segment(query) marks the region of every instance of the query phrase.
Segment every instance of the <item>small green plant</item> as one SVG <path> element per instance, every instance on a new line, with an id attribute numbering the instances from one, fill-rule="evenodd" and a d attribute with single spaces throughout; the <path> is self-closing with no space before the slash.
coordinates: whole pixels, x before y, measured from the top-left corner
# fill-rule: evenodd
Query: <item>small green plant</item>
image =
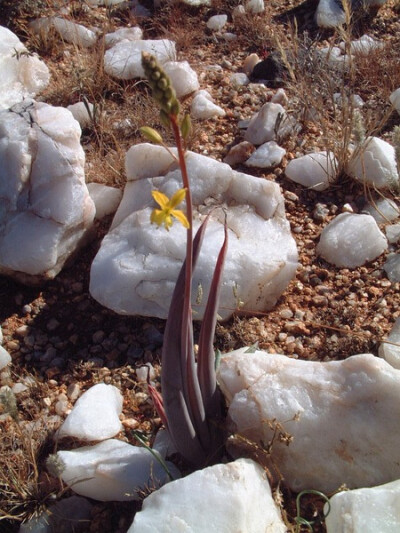
<path id="1" fill-rule="evenodd" d="M 296 500 L 296 510 L 297 514 L 295 519 L 296 525 L 296 533 L 300 533 L 301 529 L 301 526 L 305 526 L 309 531 L 313 532 L 313 526 L 318 524 L 325 519 L 328 515 L 330 511 L 330 505 L 329 498 L 323 493 L 319 491 L 315 490 L 303 490 L 297 495 Z M 324 511 L 323 516 L 314 520 L 308 520 L 301 516 L 301 500 L 305 495 L 310 495 L 315 496 L 323 500 L 327 505 L 327 512 Z"/>
<path id="2" fill-rule="evenodd" d="M 160 191 L 153 191 L 153 197 L 159 206 L 151 214 L 151 221 L 159 225 L 164 225 L 167 230 L 172 226 L 174 216 L 187 230 L 186 249 L 186 258 L 179 274 L 172 297 L 164 335 L 164 342 L 162 352 L 162 372 L 161 376 L 162 398 L 153 387 L 149 387 L 155 406 L 179 453 L 191 464 L 196 467 L 201 467 L 216 459 L 222 447 L 222 432 L 219 424 L 221 402 L 216 380 L 213 340 L 217 319 L 217 312 L 223 266 L 227 248 L 227 230 L 225 225 L 225 238 L 217 260 L 200 332 L 196 365 L 194 350 L 191 299 L 193 273 L 204 236 L 208 217 L 202 223 L 193 239 L 193 212 L 191 190 L 185 159 L 184 143 L 190 131 L 190 115 L 180 116 L 180 106 L 170 81 L 154 56 L 142 52 L 142 64 L 154 97 L 160 108 L 160 117 L 163 124 L 171 128 L 175 139 L 183 186 L 169 199 Z M 146 138 L 158 144 L 163 144 L 161 135 L 153 128 L 145 127 L 141 130 Z M 176 207 L 186 199 L 186 214 Z"/>

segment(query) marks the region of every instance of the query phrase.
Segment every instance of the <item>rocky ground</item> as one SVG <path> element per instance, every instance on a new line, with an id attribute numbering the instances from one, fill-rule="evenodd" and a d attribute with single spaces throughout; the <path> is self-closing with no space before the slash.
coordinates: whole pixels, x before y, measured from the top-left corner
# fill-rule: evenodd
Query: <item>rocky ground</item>
<path id="1" fill-rule="evenodd" d="M 0 466 L 13 465 L 25 488 L 25 503 L 16 489 L 0 487 L 0 501 L 20 500 L 20 507 L 6 510 L 15 517 L 31 512 L 62 491 L 61 487 L 45 474 L 42 461 L 55 447 L 50 437 L 81 392 L 101 381 L 119 386 L 124 396 L 123 423 L 126 431 L 120 438 L 135 442 L 132 429 L 140 430 L 150 439 L 161 424 L 149 401 L 145 385 L 137 379 L 135 368 L 151 362 L 159 375 L 164 321 L 148 318 L 119 316 L 99 305 L 88 293 L 90 266 L 111 219 L 98 223 L 95 239 L 57 277 L 42 287 L 27 287 L 0 277 L 0 318 L 4 339 L 3 345 L 13 357 L 11 368 L 0 374 L 0 385 L 22 384 L 17 396 L 20 426 L 34 444 L 39 473 L 32 471 L 29 451 L 19 452 L 24 443 L 10 418 L 0 418 Z M 303 122 L 303 131 L 283 143 L 288 152 L 280 166 L 272 172 L 242 168 L 246 172 L 279 183 L 284 194 L 287 214 L 299 251 L 299 267 L 295 278 L 272 310 L 257 315 L 250 309 L 242 309 L 229 322 L 218 325 L 215 344 L 222 352 L 255 343 L 262 349 L 304 359 L 325 361 L 345 358 L 357 353 L 371 352 L 376 355 L 379 346 L 400 314 L 399 284 L 390 282 L 382 268 L 386 255 L 359 268 L 341 269 L 328 264 L 316 255 L 315 249 L 321 230 L 334 216 L 350 206 L 356 212 L 360 211 L 369 193 L 342 173 L 335 185 L 325 192 L 309 191 L 285 178 L 284 169 L 289 160 L 317 147 L 322 150 L 345 137 L 346 124 L 330 116 L 328 106 L 324 123 Z M 118 27 L 139 23 L 147 37 L 166 37 L 176 40 L 180 59 L 186 59 L 199 74 L 201 87 L 210 90 L 216 103 L 226 110 L 226 117 L 195 124 L 190 149 L 222 160 L 232 145 L 242 140 L 237 121 L 250 117 L 276 91 L 261 84 L 241 88 L 231 86 L 230 75 L 241 70 L 244 58 L 253 51 L 259 54 L 276 46 L 276 39 L 285 47 L 305 46 L 311 39 L 316 47 L 342 40 L 340 32 L 317 30 L 311 17 L 317 3 L 283 0 L 269 1 L 265 13 L 229 22 L 227 30 L 238 34 L 237 41 L 227 42 L 206 30 L 206 22 L 211 15 L 230 12 L 238 1 L 215 2 L 212 8 L 191 8 L 180 5 L 158 9 L 152 18 L 138 21 L 125 7 L 87 9 L 82 2 L 70 2 L 68 17 L 87 26 L 94 25 L 106 32 Z M 158 126 L 157 110 L 153 107 L 144 84 L 135 81 L 119 82 L 107 78 L 101 68 L 102 44 L 94 50 L 79 50 L 52 35 L 45 41 L 31 35 L 26 26 L 30 18 L 59 12 L 62 2 L 49 1 L 43 2 L 20 2 L 20 11 L 15 7 L 0 9 L 0 23 L 13 29 L 31 50 L 39 53 L 52 71 L 52 82 L 40 99 L 54 105 L 68 105 L 85 97 L 96 104 L 103 114 L 81 137 L 87 158 L 87 180 L 124 187 L 124 153 L 129 146 L 141 141 L 138 128 L 143 125 Z M 387 119 L 380 127 L 379 135 L 390 141 L 393 126 L 400 123 L 400 116 L 389 113 L 388 95 L 400 85 L 400 28 L 398 4 L 391 0 L 373 17 L 365 17 L 354 25 L 353 39 L 365 32 L 385 42 L 379 57 L 358 60 L 352 83 L 367 103 L 365 113 L 371 126 L 386 115 Z M 125 532 L 132 520 L 132 504 L 98 504 L 90 532 Z M 289 78 L 284 86 L 289 99 L 288 109 L 298 116 L 316 90 L 323 94 L 320 73 L 311 77 L 305 68 L 295 83 Z M 296 515 L 293 498 L 286 494 L 289 523 Z M 297 40 L 288 29 L 295 13 L 297 17 L 299 34 Z M 0 530 L 15 531 L 16 521 L 0 522 Z M 303 513 L 312 513 L 317 502 L 304 503 Z M 207 69 L 211 65 L 221 65 L 221 70 Z"/>

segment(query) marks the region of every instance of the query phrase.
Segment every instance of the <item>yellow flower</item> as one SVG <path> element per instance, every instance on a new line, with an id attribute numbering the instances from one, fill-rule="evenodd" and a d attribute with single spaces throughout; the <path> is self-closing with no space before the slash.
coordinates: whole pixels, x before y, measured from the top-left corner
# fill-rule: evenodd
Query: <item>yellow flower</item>
<path id="1" fill-rule="evenodd" d="M 185 214 L 180 210 L 174 209 L 185 199 L 186 189 L 182 188 L 175 192 L 170 200 L 166 195 L 159 191 L 152 191 L 153 198 L 159 205 L 161 209 L 153 209 L 151 216 L 151 223 L 155 223 L 160 226 L 163 224 L 168 231 L 173 222 L 172 216 L 176 218 L 185 228 L 189 228 L 190 225 Z"/>

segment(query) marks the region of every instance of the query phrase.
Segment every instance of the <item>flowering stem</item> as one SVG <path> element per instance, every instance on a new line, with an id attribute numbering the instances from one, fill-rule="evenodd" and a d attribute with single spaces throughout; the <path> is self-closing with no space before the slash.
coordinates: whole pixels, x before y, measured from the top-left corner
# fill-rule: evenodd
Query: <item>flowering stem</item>
<path id="1" fill-rule="evenodd" d="M 184 306 L 186 307 L 184 314 L 183 313 L 185 324 L 183 324 L 182 331 L 185 336 L 188 331 L 187 325 L 192 318 L 191 303 L 191 291 L 192 269 L 193 245 L 193 215 L 191 191 L 187 170 L 185 159 L 185 153 L 182 144 L 182 140 L 176 115 L 170 115 L 170 120 L 177 147 L 179 163 L 181 169 L 182 175 L 183 186 L 186 190 L 186 202 L 187 218 L 189 222 L 189 227 L 187 230 L 186 255 L 186 267 L 185 290 Z M 188 339 L 182 339 L 183 345 L 187 345 Z"/>

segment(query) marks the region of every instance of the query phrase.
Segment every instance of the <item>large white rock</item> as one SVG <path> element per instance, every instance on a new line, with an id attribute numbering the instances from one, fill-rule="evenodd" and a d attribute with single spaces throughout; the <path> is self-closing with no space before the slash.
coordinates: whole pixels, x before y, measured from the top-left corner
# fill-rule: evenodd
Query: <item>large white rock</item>
<path id="1" fill-rule="evenodd" d="M 363 146 L 355 152 L 348 166 L 348 173 L 360 181 L 373 186 L 379 189 L 394 187 L 399 184 L 399 177 L 397 169 L 395 151 L 394 147 L 385 141 L 377 137 L 369 137 Z"/>
<path id="2" fill-rule="evenodd" d="M 400 480 L 396 480 L 386 484 L 374 487 L 339 492 L 330 499 L 330 511 L 326 519 L 326 527 L 327 533 L 393 533 L 400 530 Z M 325 506 L 326 514 L 329 506 Z"/>
<path id="3" fill-rule="evenodd" d="M 297 251 L 285 216 L 283 198 L 277 184 L 234 171 L 228 165 L 189 151 L 185 157 L 191 184 L 194 207 L 194 231 L 210 211 L 210 217 L 203 246 L 194 275 L 194 288 L 193 303 L 196 319 L 201 319 L 217 256 L 223 241 L 223 226 L 226 212 L 229 237 L 229 246 L 224 272 L 219 313 L 224 318 L 228 318 L 241 300 L 245 309 L 262 310 L 272 307 L 293 276 L 297 266 Z M 149 144 L 131 146 L 126 158 L 127 183 L 122 201 L 116 214 L 110 232 L 104 239 L 91 268 L 90 292 L 97 301 L 121 314 L 166 317 L 173 289 L 185 255 L 186 231 L 177 221 L 169 231 L 150 223 L 150 214 L 155 205 L 151 196 L 152 189 L 162 190 L 169 198 L 182 184 L 180 171 L 170 154 L 162 147 Z M 204 298 L 200 305 L 195 303 L 198 285 L 203 288 Z"/>
<path id="4" fill-rule="evenodd" d="M 73 116 L 78 122 L 81 128 L 89 127 L 94 122 L 94 118 L 95 108 L 93 104 L 89 102 L 86 103 L 81 101 L 70 105 L 66 108 L 71 112 Z"/>
<path id="5" fill-rule="evenodd" d="M 57 457 L 66 465 L 60 478 L 78 494 L 101 501 L 120 501 L 141 500 L 146 490 L 159 487 L 171 480 L 158 459 L 148 449 L 134 446 L 122 441 L 114 439 L 110 439 L 93 446 L 87 446 L 69 451 L 57 451 Z M 173 478 L 177 478 L 181 475 L 172 463 L 166 463 L 169 471 Z M 155 455 L 159 456 L 158 452 L 152 450 Z"/>
<path id="6" fill-rule="evenodd" d="M 378 353 L 379 356 L 382 357 L 390 364 L 395 368 L 400 369 L 400 317 L 396 319 L 394 326 L 387 337 L 387 342 L 382 342 L 379 348 Z"/>
<path id="7" fill-rule="evenodd" d="M 251 167 L 264 168 L 268 168 L 273 167 L 279 165 L 282 160 L 283 156 L 286 154 L 286 150 L 281 147 L 274 141 L 270 141 L 261 145 L 250 157 L 245 163 L 245 165 Z"/>
<path id="8" fill-rule="evenodd" d="M 79 125 L 68 110 L 26 100 L 7 111 L 0 112 L 0 273 L 10 275 L 24 282 L 37 282 L 54 277 L 87 235 L 94 219 L 95 209 L 85 184 L 84 171 L 85 156 L 80 143 L 81 131 Z"/>
<path id="9" fill-rule="evenodd" d="M 151 40 L 121 41 L 105 52 L 104 61 L 104 66 L 106 73 L 119 79 L 123 79 L 144 78 L 145 76 L 141 61 L 142 50 L 148 52 L 156 56 L 161 65 L 167 61 L 176 61 L 176 51 L 174 42 L 166 39 L 159 40 Z"/>
<path id="10" fill-rule="evenodd" d="M 0 26 L 0 69 L 1 73 L 0 82 L 0 110 L 7 109 L 17 103 L 28 97 L 33 97 L 40 92 L 48 85 L 50 77 L 49 71 L 46 65 L 35 55 L 30 54 L 26 48 L 15 34 L 5 27 Z"/>
<path id="11" fill-rule="evenodd" d="M 289 487 L 295 491 L 312 488 L 327 493 L 333 492 L 344 483 L 350 488 L 366 487 L 395 480 L 400 477 L 399 449 L 400 445 L 400 431 L 398 425 L 400 413 L 400 371 L 393 368 L 385 361 L 370 354 L 355 355 L 343 361 L 315 362 L 294 359 L 278 354 L 270 354 L 260 351 L 249 353 L 243 348 L 222 357 L 218 373 L 218 381 L 229 406 L 229 415 L 239 433 L 266 447 L 273 437 L 276 423 L 280 423 L 294 439 L 288 444 L 275 437 L 272 446 L 271 459 Z"/>
<path id="12" fill-rule="evenodd" d="M 213 117 L 225 116 L 226 112 L 219 106 L 214 103 L 212 97 L 207 90 L 199 90 L 195 95 L 192 101 L 191 108 L 191 116 L 195 119 L 201 120 L 205 120 L 209 119 Z"/>
<path id="13" fill-rule="evenodd" d="M 259 112 L 254 115 L 250 121 L 244 136 L 245 140 L 255 145 L 260 145 L 268 141 L 276 140 L 277 134 L 277 130 L 280 137 L 284 137 L 292 131 L 293 125 L 289 119 L 283 107 L 279 104 L 268 102 L 262 106 Z M 277 121 L 280 121 L 278 129 L 277 126 Z"/>
<path id="14" fill-rule="evenodd" d="M 386 237 L 379 229 L 376 222 L 372 216 L 364 214 L 342 213 L 333 219 L 321 232 L 320 241 L 317 247 L 317 254 L 321 255 L 326 261 L 339 267 L 353 268 L 364 264 L 376 258 L 386 250 L 388 245 Z"/>
<path id="15" fill-rule="evenodd" d="M 328 188 L 333 183 L 336 178 L 338 170 L 338 161 L 332 152 L 321 151 L 323 152 L 310 153 L 290 161 L 285 170 L 286 176 L 293 181 L 307 187 L 318 191 L 322 191 Z"/>
<path id="16" fill-rule="evenodd" d="M 187 61 L 178 62 L 172 61 L 167 61 L 163 66 L 164 70 L 169 77 L 175 90 L 177 97 L 180 98 L 198 90 L 200 86 L 199 83 L 197 73 L 192 69 Z"/>
<path id="17" fill-rule="evenodd" d="M 119 416 L 122 411 L 123 398 L 119 390 L 114 386 L 101 383 L 91 387 L 78 399 L 74 407 L 62 425 L 58 432 L 57 437 L 62 438 L 68 436 L 79 438 L 80 440 L 91 441 L 104 440 L 112 437 L 121 431 L 122 425 Z"/>
<path id="18" fill-rule="evenodd" d="M 97 36 L 95 32 L 82 25 L 60 17 L 42 17 L 30 23 L 30 27 L 34 32 L 47 34 L 51 28 L 55 28 L 55 29 L 63 40 L 81 47 L 88 48 L 94 45 L 97 40 Z"/>
<path id="19" fill-rule="evenodd" d="M 175 533 L 179 531 L 187 533 L 207 533 L 211 531 L 221 533 L 243 532 L 250 533 L 283 533 L 287 530 L 272 497 L 269 484 L 263 469 L 250 459 L 241 459 L 227 464 L 218 464 L 193 473 L 184 478 L 168 484 L 150 495 L 144 500 L 142 510 L 136 514 L 128 533 Z"/>

